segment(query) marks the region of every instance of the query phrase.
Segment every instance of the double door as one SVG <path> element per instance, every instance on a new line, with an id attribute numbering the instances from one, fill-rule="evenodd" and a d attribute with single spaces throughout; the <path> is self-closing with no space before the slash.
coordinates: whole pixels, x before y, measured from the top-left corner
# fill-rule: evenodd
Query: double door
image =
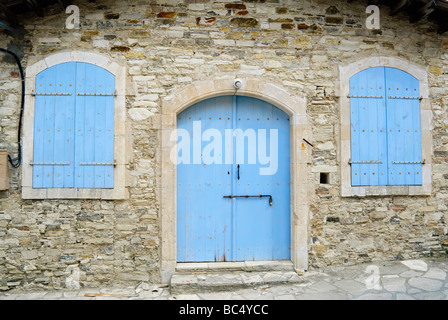
<path id="1" fill-rule="evenodd" d="M 199 102 L 178 115 L 177 168 L 177 262 L 235 261 L 258 260 L 290 260 L 290 117 L 275 106 L 254 98 L 235 96 L 223 96 Z"/>

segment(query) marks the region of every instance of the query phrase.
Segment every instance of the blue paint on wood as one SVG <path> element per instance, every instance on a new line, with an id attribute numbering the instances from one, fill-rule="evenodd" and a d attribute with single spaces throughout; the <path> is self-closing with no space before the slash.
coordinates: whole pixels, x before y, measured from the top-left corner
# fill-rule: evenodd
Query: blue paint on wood
<path id="1" fill-rule="evenodd" d="M 178 128 L 188 133 L 189 150 L 179 150 L 178 156 L 182 159 L 182 153 L 189 152 L 191 161 L 198 157 L 195 153 L 199 152 L 200 164 L 190 164 L 180 163 L 177 167 L 177 258 L 179 262 L 263 260 L 281 260 L 290 258 L 290 194 L 289 117 L 276 107 L 256 99 L 241 97 L 223 96 L 198 103 L 178 115 Z M 266 130 L 267 148 L 269 154 L 271 129 L 278 130 L 278 150 L 279 158 L 278 169 L 274 175 L 260 175 L 260 168 L 267 168 L 265 159 L 257 156 L 258 141 L 248 147 L 248 138 L 246 137 L 244 149 L 238 150 L 235 138 L 225 140 L 226 134 L 240 128 L 244 134 L 249 128 L 258 133 L 255 139 L 259 138 L 258 129 Z M 242 198 L 224 199 L 225 195 L 246 195 L 269 194 L 273 196 L 274 203 L 271 207 L 267 198 Z M 219 163 L 206 163 L 209 156 L 215 156 Z M 212 145 L 218 146 L 216 155 L 208 148 Z M 213 144 L 217 136 L 222 137 L 222 144 Z M 193 146 L 195 141 L 200 144 L 198 149 Z M 180 145 L 183 137 L 177 139 Z M 198 131 L 199 125 L 203 135 Z"/>
<path id="2" fill-rule="evenodd" d="M 83 141 L 81 142 L 83 146 L 83 163 L 95 163 L 95 146 L 94 142 L 95 126 L 95 100 L 90 96 L 85 95 L 82 106 L 84 109 L 84 118 L 82 122 L 83 128 Z M 93 66 L 87 65 L 80 66 L 83 70 L 82 74 L 84 77 L 79 79 L 77 83 L 78 87 L 82 94 L 87 94 L 91 93 L 91 86 L 96 80 L 96 75 L 92 74 L 93 70 Z M 83 178 L 84 182 L 83 188 L 94 188 L 94 166 L 84 166 L 83 172 L 84 174 Z"/>
<path id="3" fill-rule="evenodd" d="M 33 188 L 113 188 L 113 166 L 104 164 L 110 164 L 114 162 L 114 102 L 115 80 L 113 75 L 100 67 L 91 64 L 74 62 L 60 64 L 45 70 L 36 76 L 35 118 L 34 129 L 34 163 L 46 163 L 42 165 L 34 165 L 33 172 Z M 83 165 L 83 163 L 94 163 L 94 165 Z"/>
<path id="4" fill-rule="evenodd" d="M 34 135 L 34 155 L 33 159 L 35 163 L 40 163 L 45 165 L 34 165 L 33 170 L 33 188 L 60 188 L 73 186 L 71 181 L 73 175 L 70 170 L 73 164 L 67 165 L 62 163 L 71 162 L 72 153 L 70 137 L 68 134 L 69 127 L 73 126 L 73 118 L 69 114 L 73 108 L 74 104 L 74 97 L 69 93 L 73 93 L 73 89 L 69 84 L 70 80 L 69 77 L 74 71 L 74 65 L 65 63 L 46 70 L 40 73 L 36 78 L 36 91 Z M 49 163 L 57 163 L 54 165 L 49 165 Z"/>
<path id="5" fill-rule="evenodd" d="M 84 171 L 85 167 L 78 164 L 85 162 L 84 155 L 84 147 L 85 125 L 85 110 L 86 98 L 83 94 L 85 93 L 85 86 L 86 70 L 85 65 L 79 64 L 76 70 L 76 76 L 75 81 L 76 93 L 75 124 L 75 169 L 75 188 L 83 188 L 85 184 L 84 183 Z"/>
<path id="6" fill-rule="evenodd" d="M 389 182 L 390 185 L 422 185 L 422 177 L 422 162 L 421 139 L 420 110 L 419 89 L 419 81 L 409 74 L 401 70 L 393 68 L 386 68 L 387 98 L 387 114 L 388 124 Z"/>
<path id="7" fill-rule="evenodd" d="M 226 128 L 231 128 L 231 112 L 226 108 L 231 102 L 231 97 L 221 97 L 201 102 L 189 108 L 179 115 L 178 128 L 187 130 L 192 141 L 196 139 L 201 144 L 196 151 L 191 142 L 189 151 L 192 159 L 195 152 L 199 151 L 199 164 L 179 164 L 177 170 L 177 194 L 178 214 L 177 219 L 178 261 L 223 261 L 231 247 L 231 226 L 232 222 L 231 207 L 231 202 L 223 200 L 222 196 L 231 193 L 231 165 L 207 165 L 202 162 L 200 152 L 209 142 L 201 142 L 201 133 L 209 129 L 214 129 L 224 132 Z M 194 120 L 198 129 L 198 122 L 201 126 L 200 131 L 194 129 Z M 222 149 L 226 148 L 223 144 Z"/>
<path id="8" fill-rule="evenodd" d="M 380 67 L 365 70 L 352 77 L 350 81 L 351 109 L 351 136 L 352 186 L 379 185 L 387 185 L 387 156 L 386 115 L 384 68 Z"/>
<path id="9" fill-rule="evenodd" d="M 64 177 L 63 188 L 73 188 L 75 184 L 75 178 L 74 174 L 75 168 L 75 162 L 73 161 L 75 156 L 75 105 L 76 87 L 72 77 L 64 77 L 62 84 L 66 89 L 65 92 L 71 94 L 65 104 L 65 124 L 63 134 L 63 138 L 64 162 L 70 162 L 70 164 L 62 167 L 63 169 L 62 173 Z M 65 63 L 63 73 L 71 75 L 76 75 L 76 64 L 69 63 Z"/>
<path id="10" fill-rule="evenodd" d="M 251 260 L 285 260 L 290 258 L 290 182 L 290 157 L 289 153 L 290 143 L 289 116 L 277 108 L 263 101 L 246 97 L 237 97 L 237 129 L 244 131 L 254 129 L 258 133 L 257 142 L 249 147 L 245 147 L 245 162 L 240 165 L 240 180 L 236 180 L 236 195 L 272 195 L 274 205 L 270 206 L 267 198 L 242 198 L 232 199 L 235 203 L 234 242 L 234 260 L 238 261 Z M 271 149 L 271 142 L 278 145 L 278 169 L 274 175 L 260 175 L 260 168 L 268 166 L 262 164 L 260 159 L 257 155 L 255 164 L 251 164 L 251 157 L 260 151 L 260 130 L 265 130 L 265 137 L 261 141 L 265 140 L 267 154 Z"/>
<path id="11" fill-rule="evenodd" d="M 351 151 L 352 185 L 357 186 L 392 185 L 422 185 L 421 147 L 419 83 L 413 76 L 399 69 L 384 67 L 375 67 L 363 71 L 352 77 L 350 81 L 351 111 Z"/>

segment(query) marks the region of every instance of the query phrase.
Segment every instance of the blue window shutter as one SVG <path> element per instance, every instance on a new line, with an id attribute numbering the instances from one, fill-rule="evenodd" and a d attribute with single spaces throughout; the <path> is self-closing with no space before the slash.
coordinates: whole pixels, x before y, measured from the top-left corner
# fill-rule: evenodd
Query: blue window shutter
<path id="1" fill-rule="evenodd" d="M 107 71 L 95 65 L 84 63 L 77 63 L 76 82 L 76 123 L 77 131 L 76 138 L 75 175 L 76 187 L 81 188 L 114 188 L 114 183 L 114 105 L 115 79 L 113 75 Z"/>
<path id="2" fill-rule="evenodd" d="M 74 145 L 73 132 L 74 116 L 73 118 L 74 100 L 74 85 L 72 77 L 74 73 L 75 67 L 73 63 L 64 63 L 45 70 L 36 76 L 35 101 L 34 145 L 33 166 L 33 188 L 56 188 L 73 187 L 73 172 L 74 158 L 73 149 Z"/>
<path id="3" fill-rule="evenodd" d="M 411 75 L 401 70 L 393 68 L 386 68 L 387 104 L 388 157 L 388 176 L 390 185 L 422 185 L 422 157 L 421 134 L 419 87 L 419 81 Z"/>
<path id="4" fill-rule="evenodd" d="M 60 64 L 47 69 L 36 76 L 35 101 L 34 141 L 33 172 L 33 188 L 114 188 L 114 103 L 115 79 L 112 74 L 101 68 L 91 64 L 74 62 Z"/>
<path id="5" fill-rule="evenodd" d="M 351 166 L 352 186 L 362 186 L 387 185 L 387 146 L 386 123 L 385 84 L 384 71 L 384 67 L 375 67 L 360 72 L 352 77 L 350 81 L 351 121 Z"/>

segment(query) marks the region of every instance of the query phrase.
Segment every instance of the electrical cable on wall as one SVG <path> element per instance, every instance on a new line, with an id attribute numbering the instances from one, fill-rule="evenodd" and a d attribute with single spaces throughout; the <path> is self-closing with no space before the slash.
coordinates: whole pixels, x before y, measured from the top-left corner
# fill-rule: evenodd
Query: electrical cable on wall
<path id="1" fill-rule="evenodd" d="M 1 48 L 0 47 L 0 52 L 3 52 L 12 55 L 16 61 L 17 64 L 19 68 L 21 79 L 22 84 L 21 105 L 20 116 L 19 120 L 18 133 L 18 154 L 17 158 L 12 159 L 10 155 L 8 155 L 8 159 L 10 163 L 14 168 L 18 168 L 20 166 L 21 162 L 22 155 L 21 154 L 21 131 L 22 121 L 24 106 L 25 84 L 25 80 L 22 66 L 19 57 L 14 53 L 8 50 Z"/>

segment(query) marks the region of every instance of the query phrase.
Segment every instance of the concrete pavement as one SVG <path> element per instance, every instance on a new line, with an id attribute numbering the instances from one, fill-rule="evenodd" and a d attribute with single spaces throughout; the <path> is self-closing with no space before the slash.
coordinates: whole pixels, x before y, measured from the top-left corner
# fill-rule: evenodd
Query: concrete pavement
<path id="1" fill-rule="evenodd" d="M 415 260 L 374 263 L 355 266 L 339 266 L 299 273 L 298 278 L 283 283 L 266 281 L 266 279 L 278 279 L 285 275 L 292 276 L 288 270 L 260 271 L 242 273 L 240 276 L 247 279 L 254 279 L 259 276 L 261 280 L 257 282 L 248 282 L 246 286 L 230 290 L 214 289 L 209 287 L 196 290 L 189 290 L 172 292 L 169 286 L 165 285 L 142 283 L 135 287 L 117 288 L 84 288 L 76 290 L 22 291 L 18 289 L 0 293 L 0 300 L 179 300 L 224 300 L 228 301 L 239 300 L 356 300 L 360 299 L 373 300 L 448 300 L 448 259 L 423 259 Z M 215 275 L 216 281 L 222 281 L 222 277 Z M 211 276 L 207 281 L 213 281 Z M 203 279 L 208 279 L 204 274 Z"/>

